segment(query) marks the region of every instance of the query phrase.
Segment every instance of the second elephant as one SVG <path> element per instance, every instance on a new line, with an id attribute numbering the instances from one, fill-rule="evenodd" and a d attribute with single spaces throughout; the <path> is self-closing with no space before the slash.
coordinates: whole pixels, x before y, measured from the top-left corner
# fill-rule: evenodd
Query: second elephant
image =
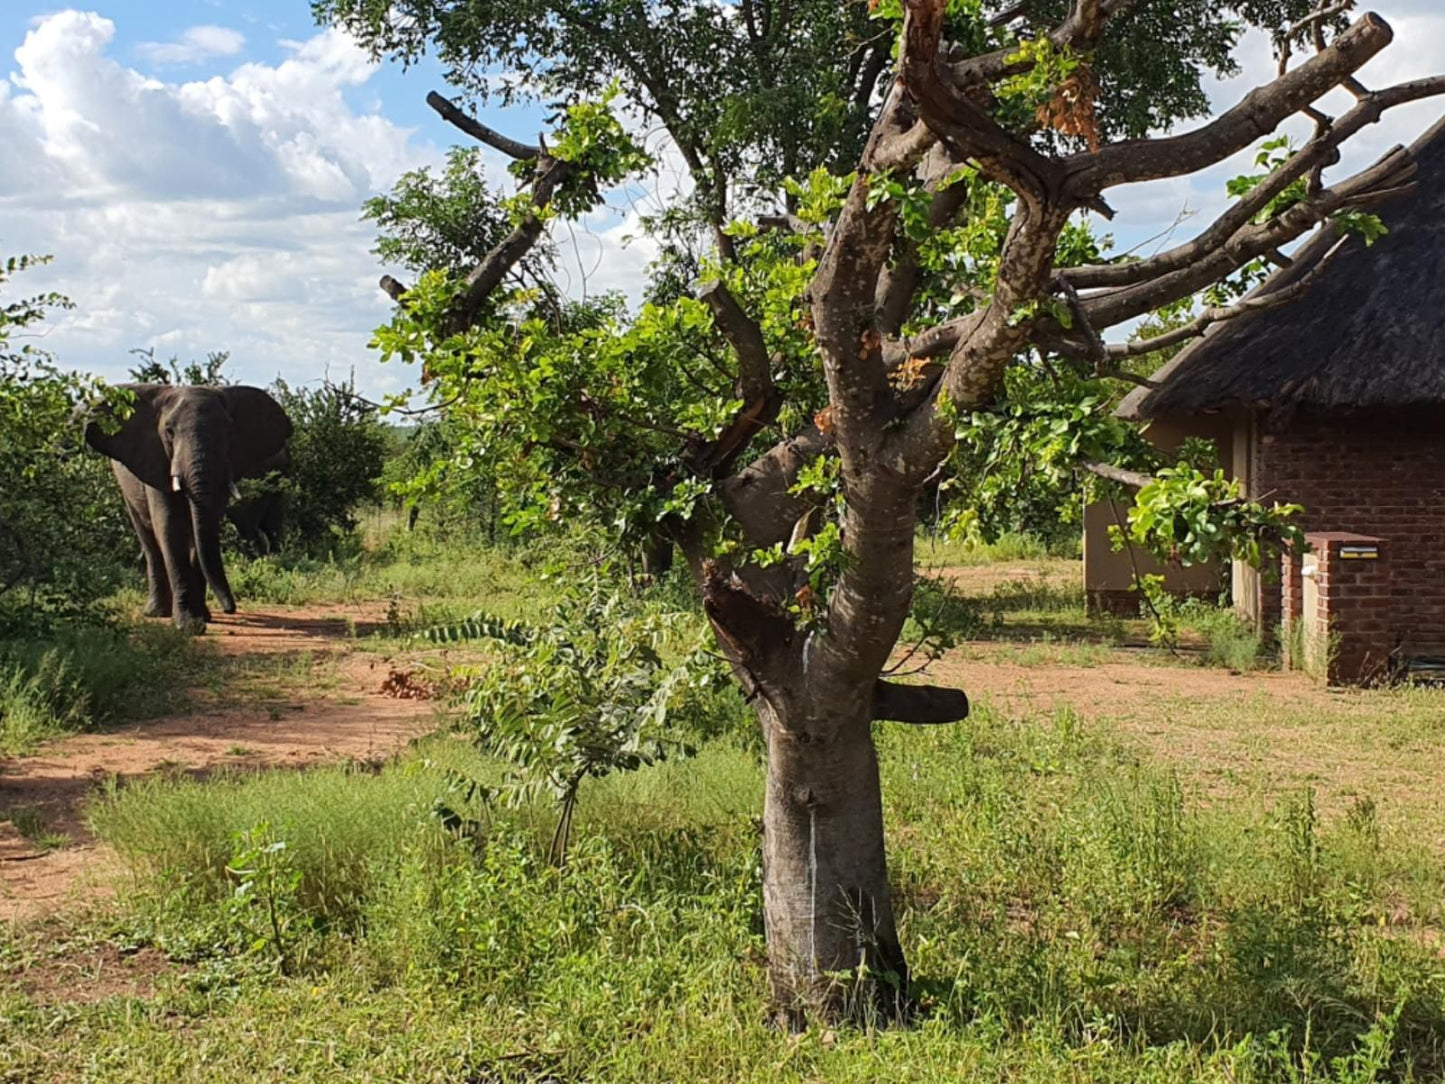
<path id="1" fill-rule="evenodd" d="M 284 450 L 264 465 L 260 475 L 269 476 L 268 482 L 261 490 L 232 500 L 224 514 L 235 528 L 243 550 L 252 557 L 278 553 L 282 545 L 286 526 L 287 496 L 283 485 L 290 468 L 289 455 Z"/>
<path id="2" fill-rule="evenodd" d="M 247 386 L 185 387 L 157 384 L 122 385 L 135 396 L 134 412 L 116 427 L 92 420 L 86 427 L 86 442 L 109 457 L 146 560 L 149 597 L 146 614 L 171 617 L 177 627 L 198 632 L 211 617 L 204 598 L 207 583 L 224 613 L 235 612 L 235 601 L 221 560 L 220 525 L 236 479 L 259 475 L 282 449 L 294 429 L 283 409 L 262 389 Z"/>

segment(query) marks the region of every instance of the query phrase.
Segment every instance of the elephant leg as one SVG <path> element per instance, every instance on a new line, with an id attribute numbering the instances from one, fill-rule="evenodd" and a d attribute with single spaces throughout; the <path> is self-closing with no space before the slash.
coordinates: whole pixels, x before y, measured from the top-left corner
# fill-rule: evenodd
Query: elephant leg
<path id="1" fill-rule="evenodd" d="M 146 492 L 147 487 L 118 463 L 112 463 L 113 468 L 121 488 L 127 514 L 142 549 L 148 588 L 148 600 L 144 613 L 146 617 L 170 617 L 172 613 L 173 597 L 162 551 L 150 517 Z"/>
<path id="2" fill-rule="evenodd" d="M 207 616 L 205 601 L 206 584 L 194 554 L 195 545 L 192 530 L 189 503 L 183 495 L 166 493 L 149 488 L 147 492 L 150 517 L 164 558 L 173 600 L 172 618 L 176 628 L 193 632 L 203 631 Z"/>

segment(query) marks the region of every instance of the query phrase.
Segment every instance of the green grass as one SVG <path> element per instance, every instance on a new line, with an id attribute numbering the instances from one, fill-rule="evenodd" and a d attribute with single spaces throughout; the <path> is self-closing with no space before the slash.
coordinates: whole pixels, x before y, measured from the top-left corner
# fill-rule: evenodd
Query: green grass
<path id="1" fill-rule="evenodd" d="M 958 566 L 983 565 L 1000 562 L 1011 562 L 1057 558 L 1075 559 L 1081 556 L 1081 538 L 1071 539 L 1064 543 L 1048 544 L 1031 535 L 1010 533 L 1002 536 L 993 543 L 952 539 L 926 534 L 920 536 L 918 544 L 918 559 L 924 564 Z"/>
<path id="2" fill-rule="evenodd" d="M 878 728 L 895 898 L 924 1013 L 912 1028 L 814 1030 L 797 1039 L 768 1030 L 760 907 L 761 766 L 746 739 L 714 739 L 696 758 L 585 783 L 569 865 L 558 871 L 543 860 L 555 815 L 551 802 L 489 808 L 462 781 L 496 784 L 502 770 L 454 737 L 434 736 L 388 765 L 151 779 L 109 789 L 90 808 L 92 826 L 126 866 L 118 901 L 99 915 L 33 930 L 0 927 L 0 1081 L 358 1080 L 539 1081 L 1212 1081 L 1221 1084 L 1439 1080 L 1445 1071 L 1445 872 L 1433 792 L 1389 782 L 1387 752 L 1437 764 L 1445 712 L 1432 690 L 1396 690 L 1346 695 L 1284 711 L 1271 699 L 1139 704 L 1170 744 L 1258 742 L 1226 802 L 1213 790 L 1215 762 L 1188 746 L 1172 771 L 1108 724 L 1085 724 L 1073 712 L 1009 719 L 981 699 L 968 723 L 949 728 Z M 481 606 L 505 618 L 531 616 L 560 589 L 547 551 L 489 551 L 419 538 L 388 541 L 326 566 L 247 565 L 272 601 L 393 600 L 399 633 L 454 620 Z M 1033 576 L 988 587 L 977 601 L 925 595 L 957 635 L 1013 642 L 1000 650 L 1026 665 L 1103 663 L 1126 626 L 1089 620 L 1076 582 Z M 97 940 L 162 949 L 173 966 L 150 997 L 73 998 L 66 982 L 31 997 L 25 968 L 61 974 Z M 263 690 L 312 679 L 314 659 L 294 658 L 236 667 L 223 676 Z M 1188 618 L 1223 666 L 1247 660 L 1223 616 L 1201 610 Z M 646 605 L 691 604 L 679 575 L 650 592 Z M 40 703 L 72 679 L 45 678 L 28 697 Z M 1306 774 L 1276 777 L 1283 745 Z M 13 811 L 37 837 L 45 827 L 25 810 Z"/>
<path id="3" fill-rule="evenodd" d="M 0 822 L 8 820 L 19 834 L 41 852 L 45 852 L 70 846 L 73 841 L 68 835 L 48 829 L 39 810 L 29 806 L 19 806 L 0 812 Z"/>
<path id="4" fill-rule="evenodd" d="M 1242 672 L 1260 668 L 1266 664 L 1264 647 L 1261 637 L 1255 632 L 1230 609 L 1192 600 L 1180 606 L 1180 620 L 1182 628 L 1203 639 L 1206 646 L 1203 658 L 1204 664 Z"/>
<path id="5" fill-rule="evenodd" d="M 397 533 L 327 559 L 282 555 L 237 562 L 232 579 L 237 596 L 260 603 L 292 605 L 392 600 L 398 623 L 409 626 L 455 619 L 485 603 L 506 616 L 532 609 L 539 594 L 546 596 L 560 593 L 543 576 L 549 567 L 577 557 L 575 544 L 564 541 L 544 547 L 489 548 L 474 540 L 437 539 L 425 534 Z"/>
<path id="6" fill-rule="evenodd" d="M 879 740 L 897 904 L 926 1014 L 911 1029 L 812 1031 L 798 1040 L 766 1030 L 759 901 L 760 768 L 750 753 L 721 741 L 695 759 L 587 784 L 568 868 L 543 863 L 551 806 L 484 810 L 448 786 L 449 772 L 486 777 L 492 769 L 456 740 L 438 738 L 378 773 L 341 769 L 146 783 L 117 790 L 93 810 L 94 827 L 127 861 L 134 879 L 113 936 L 162 946 L 179 962 L 154 999 L 56 1005 L 0 992 L 0 1079 L 143 1081 L 238 1079 L 669 1081 L 1077 1080 L 1218 1082 L 1432 1080 L 1445 1068 L 1445 970 L 1428 937 L 1441 925 L 1441 867 L 1411 841 L 1380 830 L 1377 809 L 1361 800 L 1352 816 L 1322 826 L 1307 792 L 1225 808 L 1203 807 L 1180 781 L 1068 712 L 1020 721 L 1000 717 L 982 704 L 969 724 L 945 729 L 881 728 Z M 274 891 L 242 895 L 225 865 L 260 838 L 285 844 L 271 853 Z M 273 904 L 293 976 L 279 974 L 269 945 L 250 936 Z M 439 800 L 460 818 L 451 831 L 433 814 Z"/>
<path id="7" fill-rule="evenodd" d="M 45 638 L 0 641 L 0 755 L 13 756 L 30 752 L 43 740 L 125 721 L 152 717 L 178 709 L 186 700 L 187 690 L 213 670 L 215 659 L 192 639 L 161 623 L 149 622 L 132 627 L 64 629 Z"/>

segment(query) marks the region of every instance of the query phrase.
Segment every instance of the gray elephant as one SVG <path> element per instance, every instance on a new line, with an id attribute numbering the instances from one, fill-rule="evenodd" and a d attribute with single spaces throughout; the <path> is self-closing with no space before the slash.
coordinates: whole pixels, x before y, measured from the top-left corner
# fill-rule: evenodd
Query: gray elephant
<path id="1" fill-rule="evenodd" d="M 244 386 L 211 387 L 134 384 L 121 386 L 135 394 L 135 411 L 111 434 L 91 419 L 84 432 L 87 443 L 110 458 L 133 526 L 144 551 L 149 589 L 147 616 L 169 616 L 178 628 L 200 632 L 211 616 L 204 598 L 207 583 L 224 613 L 234 613 L 236 606 L 221 560 L 220 527 L 236 479 L 261 475 L 292 434 L 292 423 L 277 402 L 261 389 Z"/>
<path id="2" fill-rule="evenodd" d="M 243 550 L 253 557 L 277 553 L 282 545 L 286 519 L 286 494 L 278 482 L 275 486 L 269 485 L 260 492 L 233 500 L 226 509 L 225 516 L 235 527 Z M 264 465 L 259 476 L 276 474 L 282 480 L 288 475 L 290 466 L 289 454 L 284 449 Z"/>

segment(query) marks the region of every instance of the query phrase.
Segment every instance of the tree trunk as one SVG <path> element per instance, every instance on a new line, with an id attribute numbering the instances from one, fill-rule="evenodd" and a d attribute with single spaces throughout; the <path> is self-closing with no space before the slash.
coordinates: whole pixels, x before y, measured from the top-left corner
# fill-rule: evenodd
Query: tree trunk
<path id="1" fill-rule="evenodd" d="M 759 707 L 767 737 L 768 757 L 764 817 L 764 907 L 771 985 L 779 1023 L 797 1031 L 808 1017 L 892 1020 L 903 1014 L 907 1003 L 908 971 L 895 926 L 888 885 L 879 775 L 866 703 L 819 703 L 799 712 L 803 722 L 784 721 L 770 704 Z"/>

